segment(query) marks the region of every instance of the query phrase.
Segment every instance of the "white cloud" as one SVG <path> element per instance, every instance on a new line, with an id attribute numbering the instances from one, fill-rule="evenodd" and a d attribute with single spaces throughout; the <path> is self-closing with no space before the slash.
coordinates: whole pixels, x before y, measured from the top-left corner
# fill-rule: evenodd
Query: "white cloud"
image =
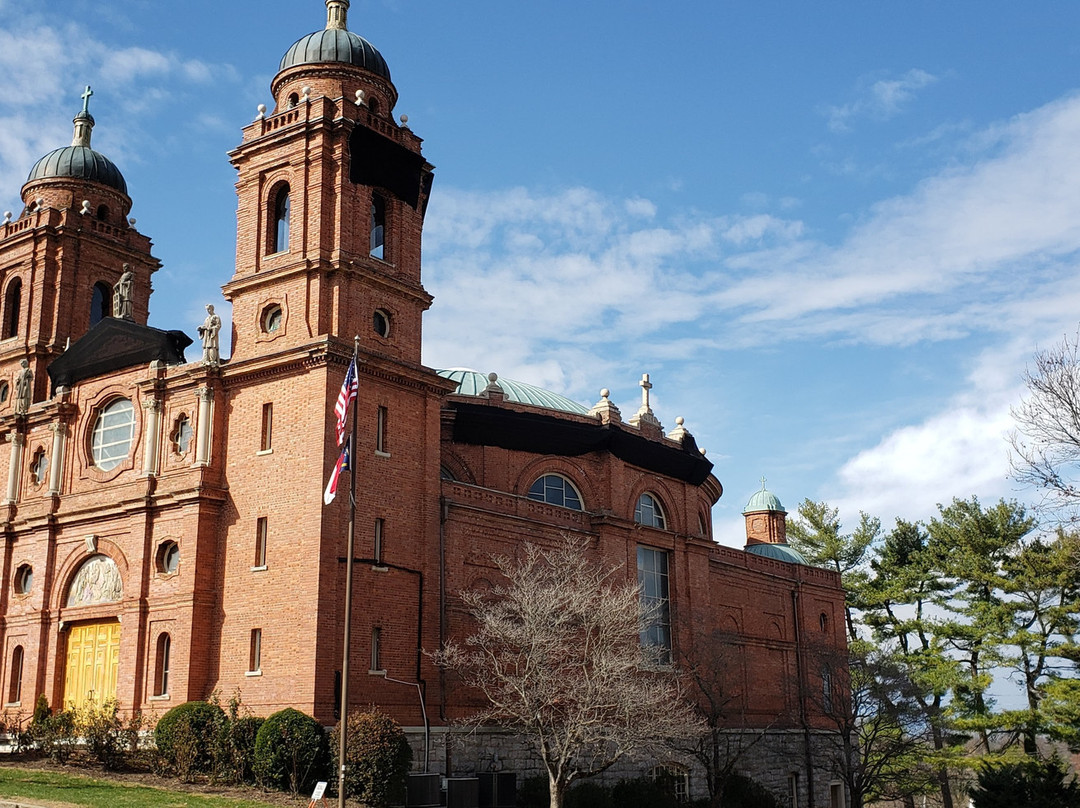
<path id="1" fill-rule="evenodd" d="M 898 79 L 882 79 L 875 81 L 864 88 L 859 98 L 849 104 L 827 107 L 828 128 L 835 132 L 849 131 L 851 120 L 858 118 L 868 118 L 878 121 L 885 121 L 897 116 L 914 97 L 916 92 L 936 82 L 939 78 L 923 70 L 916 68 L 910 70 Z"/>

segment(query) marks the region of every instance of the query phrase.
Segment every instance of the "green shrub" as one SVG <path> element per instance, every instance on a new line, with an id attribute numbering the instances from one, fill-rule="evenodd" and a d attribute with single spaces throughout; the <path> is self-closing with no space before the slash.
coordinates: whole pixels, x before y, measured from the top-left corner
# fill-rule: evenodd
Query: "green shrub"
<path id="1" fill-rule="evenodd" d="M 155 728 L 154 737 L 161 768 L 183 780 L 188 780 L 197 772 L 211 772 L 215 741 L 225 718 L 224 712 L 218 705 L 202 701 L 192 701 L 178 706 L 168 711 L 158 722 Z"/>
<path id="2" fill-rule="evenodd" d="M 43 693 L 38 696 L 36 701 L 32 717 L 31 724 L 37 724 L 42 723 L 52 715 L 52 711 L 50 708 L 46 695 Z"/>
<path id="3" fill-rule="evenodd" d="M 727 781 L 724 792 L 723 808 L 782 808 L 782 804 L 774 793 L 749 777 L 739 774 L 733 774 Z"/>
<path id="4" fill-rule="evenodd" d="M 1070 778 L 1066 766 L 1060 758 L 1056 756 L 1046 760 L 1028 759 L 997 764 L 983 764 L 978 775 L 978 785 L 969 790 L 973 806 L 977 808 L 1077 808 L 1080 804 L 1080 787 L 1075 776 Z"/>
<path id="5" fill-rule="evenodd" d="M 237 784 L 254 782 L 254 763 L 257 734 L 266 719 L 249 715 L 240 716 L 229 714 L 220 729 L 214 755 L 214 767 L 215 777 L 222 782 Z"/>
<path id="6" fill-rule="evenodd" d="M 38 721 L 32 722 L 27 732 L 30 740 L 43 753 L 58 763 L 65 763 L 75 743 L 76 737 L 76 723 L 74 711 L 62 710 L 54 714 L 48 715 Z"/>
<path id="7" fill-rule="evenodd" d="M 573 785 L 566 794 L 565 803 L 565 808 L 613 808 L 617 805 L 623 808 L 623 804 L 614 801 L 611 789 L 593 781 L 585 780 Z"/>
<path id="8" fill-rule="evenodd" d="M 355 797 L 373 808 L 404 802 L 406 780 L 412 760 L 412 752 L 404 733 L 395 720 L 380 711 L 373 709 L 365 712 L 354 712 L 349 715 L 346 742 L 346 769 L 345 788 L 346 796 Z M 335 772 L 338 764 L 337 758 L 339 746 L 339 726 L 332 731 L 331 741 Z"/>
<path id="9" fill-rule="evenodd" d="M 254 770 L 257 782 L 265 786 L 290 791 L 294 794 L 307 793 L 318 780 L 326 779 L 330 761 L 329 743 L 325 730 L 315 719 L 290 707 L 270 715 L 258 730 L 255 747 Z"/>
<path id="10" fill-rule="evenodd" d="M 547 775 L 533 775 L 520 780 L 517 787 L 517 808 L 548 808 L 550 803 L 548 779 Z"/>
<path id="11" fill-rule="evenodd" d="M 106 769 L 114 770 L 120 768 L 125 761 L 125 753 L 131 745 L 131 733 L 119 715 L 119 705 L 116 699 L 109 699 L 99 705 L 92 701 L 85 704 L 76 714 L 76 731 L 83 737 L 88 754 Z"/>

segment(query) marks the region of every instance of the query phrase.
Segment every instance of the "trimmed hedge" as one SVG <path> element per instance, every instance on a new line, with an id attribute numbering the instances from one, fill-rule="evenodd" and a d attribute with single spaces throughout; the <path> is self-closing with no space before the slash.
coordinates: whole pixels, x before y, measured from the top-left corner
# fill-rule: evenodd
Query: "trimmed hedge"
<path id="1" fill-rule="evenodd" d="M 186 779 L 196 772 L 211 772 L 213 764 L 215 740 L 225 719 L 224 711 L 218 705 L 203 701 L 191 701 L 171 709 L 158 721 L 153 734 L 161 763 L 164 768 L 182 779 Z"/>
<path id="2" fill-rule="evenodd" d="M 259 729 L 256 737 L 254 757 L 254 770 L 257 781 L 264 786 L 290 791 L 294 794 L 308 793 L 319 780 L 326 780 L 330 762 L 329 742 L 325 730 L 314 718 L 292 708 L 287 708 L 269 716 Z"/>
<path id="3" fill-rule="evenodd" d="M 363 712 L 353 712 L 348 717 L 346 744 L 346 765 L 345 792 L 347 797 L 355 797 L 373 808 L 404 803 L 406 780 L 412 760 L 412 751 L 402 729 L 394 719 L 376 709 Z M 335 768 L 336 772 L 340 723 L 331 734 Z"/>

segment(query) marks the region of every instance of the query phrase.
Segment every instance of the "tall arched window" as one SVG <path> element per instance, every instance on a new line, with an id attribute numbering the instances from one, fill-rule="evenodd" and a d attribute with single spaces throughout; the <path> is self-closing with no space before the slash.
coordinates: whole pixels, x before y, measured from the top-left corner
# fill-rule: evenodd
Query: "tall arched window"
<path id="1" fill-rule="evenodd" d="M 21 687 L 23 668 L 23 663 L 24 653 L 23 646 L 19 645 L 14 648 L 12 655 L 9 682 L 8 704 L 12 704 L 21 702 Z"/>
<path id="2" fill-rule="evenodd" d="M 3 338 L 8 338 L 16 336 L 19 329 L 21 309 L 21 281 L 18 277 L 9 284 L 5 297 Z"/>
<path id="3" fill-rule="evenodd" d="M 374 194 L 372 198 L 370 237 L 370 255 L 381 260 L 385 258 L 386 206 L 384 199 L 379 194 Z"/>
<path id="4" fill-rule="evenodd" d="M 274 196 L 272 237 L 270 253 L 276 253 L 283 252 L 289 250 L 290 196 L 290 187 L 285 183 L 278 190 Z"/>
<path id="5" fill-rule="evenodd" d="M 159 696 L 169 695 L 169 678 L 171 639 L 169 633 L 163 633 L 158 637 L 156 650 L 154 680 L 154 695 Z"/>
<path id="6" fill-rule="evenodd" d="M 90 325 L 93 326 L 102 320 L 112 315 L 111 304 L 112 294 L 112 290 L 109 285 L 103 282 L 99 282 L 94 285 L 92 295 L 90 318 Z"/>

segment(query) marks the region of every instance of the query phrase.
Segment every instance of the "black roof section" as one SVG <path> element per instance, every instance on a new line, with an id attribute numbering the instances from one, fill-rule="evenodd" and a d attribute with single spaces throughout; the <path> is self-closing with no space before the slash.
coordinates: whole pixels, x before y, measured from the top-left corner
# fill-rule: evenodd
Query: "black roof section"
<path id="1" fill-rule="evenodd" d="M 58 386 L 71 387 L 82 380 L 149 363 L 158 360 L 168 365 L 185 364 L 184 349 L 194 341 L 180 330 L 166 331 L 119 318 L 107 317 L 98 322 L 83 336 L 72 344 L 65 353 L 52 362 L 47 369 L 54 393 Z"/>
<path id="2" fill-rule="evenodd" d="M 448 402 L 455 413 L 453 437 L 455 442 L 476 445 L 485 445 L 540 454 L 577 456 L 596 451 L 609 451 L 617 457 L 635 466 L 696 485 L 704 484 L 714 465 L 700 453 L 693 438 L 688 435 L 680 447 L 650 439 L 618 426 L 581 422 L 550 415 L 522 412 L 488 405 L 457 402 Z"/>

